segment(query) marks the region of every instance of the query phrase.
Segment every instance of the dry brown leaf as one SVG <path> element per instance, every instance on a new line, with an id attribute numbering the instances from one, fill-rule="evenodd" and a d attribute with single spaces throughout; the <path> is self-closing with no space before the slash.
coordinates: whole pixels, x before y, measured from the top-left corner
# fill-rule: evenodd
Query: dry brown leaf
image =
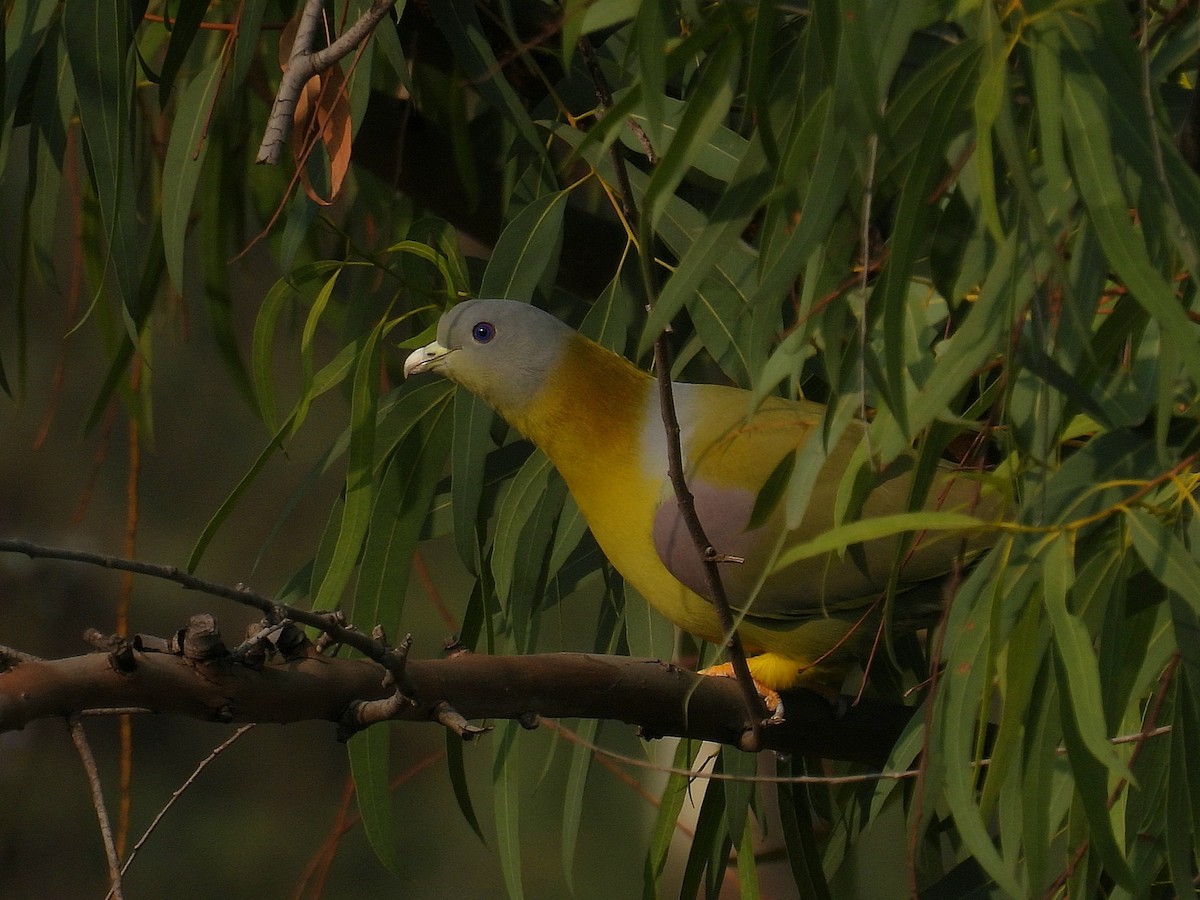
<path id="1" fill-rule="evenodd" d="M 352 123 L 345 79 L 339 66 L 335 65 L 308 80 L 298 100 L 292 134 L 293 153 L 302 184 L 308 197 L 320 205 L 331 205 L 340 194 L 349 167 L 352 145 Z M 329 162 L 330 194 L 328 198 L 322 197 L 311 184 L 306 167 L 308 155 L 312 152 L 318 137 L 324 145 Z"/>

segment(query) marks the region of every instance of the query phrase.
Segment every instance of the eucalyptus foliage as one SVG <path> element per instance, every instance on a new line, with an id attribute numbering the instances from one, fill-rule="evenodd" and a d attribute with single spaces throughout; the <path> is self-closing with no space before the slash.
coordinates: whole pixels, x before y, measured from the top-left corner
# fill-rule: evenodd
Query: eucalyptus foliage
<path id="1" fill-rule="evenodd" d="M 97 385 L 92 423 L 152 346 L 180 291 L 207 305 L 228 372 L 264 422 L 263 454 L 198 536 L 193 566 L 264 462 L 303 432 L 314 399 L 333 390 L 349 398 L 349 420 L 325 461 L 346 480 L 320 545 L 287 590 L 397 634 L 415 544 L 448 534 L 477 586 L 463 607 L 464 641 L 493 653 L 538 650 L 543 617 L 581 585 L 607 593 L 595 650 L 668 655 L 671 634 L 606 566 L 558 475 L 473 397 L 425 380 L 388 388 L 403 348 L 424 342 L 439 312 L 462 295 L 506 296 L 538 303 L 639 362 L 669 325 L 678 374 L 825 401 L 829 439 L 854 415 L 871 415 L 869 461 L 880 466 L 908 453 L 926 473 L 953 442 L 991 446 L 992 477 L 1014 501 L 994 548 L 956 583 L 943 624 L 925 643 L 881 647 L 867 690 L 918 707 L 887 768 L 920 767 L 920 778 L 778 787 L 779 816 L 799 892 L 828 897 L 849 879 L 867 837 L 902 846 L 911 887 L 1023 895 L 1144 896 L 1167 884 L 1180 896 L 1193 892 L 1200 841 L 1200 528 L 1194 515 L 1200 363 L 1197 7 L 1187 3 L 849 1 L 688 3 L 599 0 L 404 3 L 342 67 L 346 96 L 328 108 L 359 135 L 354 167 L 333 206 L 316 202 L 335 187 L 338 148 L 317 136 L 307 157 L 275 169 L 252 165 L 279 73 L 279 25 L 300 13 L 279 0 L 181 0 L 144 10 L 116 0 L 7 0 L 0 166 L 25 165 L 28 179 L 14 301 L 5 303 L 0 386 L 21 393 L 26 289 L 35 282 L 64 290 L 68 196 L 77 202 L 89 308 L 79 316 L 109 347 L 110 370 Z M 750 825 L 769 786 L 729 780 L 707 788 L 683 878 L 683 893 L 715 892 L 735 847 L 743 895 L 756 894 Z M 497 844 L 510 896 L 521 896 L 521 728 L 510 722 L 492 734 Z M 381 858 L 395 864 L 385 799 L 387 731 L 350 743 L 364 821 Z M 279 274 L 244 341 L 225 263 L 261 235 L 256 252 Z M 647 851 L 645 895 L 656 895 L 687 780 L 670 779 Z M 563 803 L 566 868 L 571 871 L 591 755 L 576 750 Z M 802 457 L 771 499 L 802 510 L 813 475 Z M 460 806 L 478 831 L 458 752 L 450 754 Z M 334 33 L 369 4 L 326 4 Z M 752 776 L 754 760 L 725 751 L 717 769 Z M 460 231 L 491 247 L 486 263 L 459 251 Z M 296 372 L 298 396 L 280 397 L 280 367 Z M 783 759 L 780 774 L 821 773 L 810 761 Z M 153 411 L 143 398 L 131 410 L 150 431 Z M 279 334 L 290 334 L 289 358 L 276 358 Z"/>

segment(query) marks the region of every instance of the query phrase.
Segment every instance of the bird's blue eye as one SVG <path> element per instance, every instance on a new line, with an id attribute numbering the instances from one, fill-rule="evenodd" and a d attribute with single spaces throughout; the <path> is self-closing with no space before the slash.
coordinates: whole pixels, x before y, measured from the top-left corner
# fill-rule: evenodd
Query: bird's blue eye
<path id="1" fill-rule="evenodd" d="M 495 328 L 490 322 L 479 322 L 473 326 L 472 333 L 473 338 L 477 343 L 484 344 L 489 342 L 495 337 Z"/>

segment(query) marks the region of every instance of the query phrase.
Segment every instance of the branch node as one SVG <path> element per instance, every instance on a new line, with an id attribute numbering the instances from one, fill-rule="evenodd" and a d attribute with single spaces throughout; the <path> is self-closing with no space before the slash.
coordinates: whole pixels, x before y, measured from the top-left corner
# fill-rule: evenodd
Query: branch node
<path id="1" fill-rule="evenodd" d="M 312 643 L 302 628 L 289 620 L 284 622 L 269 634 L 267 638 L 284 659 L 290 661 L 308 656 Z"/>
<path id="2" fill-rule="evenodd" d="M 745 564 L 745 557 L 720 553 L 713 546 L 707 546 L 703 553 L 703 557 L 706 562 L 710 562 L 718 564 Z"/>
<path id="3" fill-rule="evenodd" d="M 121 635 L 105 635 L 96 629 L 90 628 L 85 630 L 83 637 L 86 642 L 108 654 L 108 661 L 113 670 L 121 674 L 127 675 L 133 673 L 138 667 L 133 645 Z"/>
<path id="4" fill-rule="evenodd" d="M 465 742 L 470 742 L 477 736 L 492 730 L 490 726 L 478 726 L 470 723 L 447 702 L 443 700 L 438 702 L 431 711 L 431 717 L 450 730 L 457 734 Z"/>
<path id="5" fill-rule="evenodd" d="M 332 648 L 338 646 L 341 642 L 328 630 L 324 630 L 317 638 L 315 647 L 318 653 L 324 655 L 330 652 Z M 347 628 L 347 622 L 345 614 L 340 610 L 334 610 L 325 615 L 326 623 L 330 628 Z"/>
<path id="6" fill-rule="evenodd" d="M 143 653 L 152 653 L 177 654 L 172 641 L 155 635 L 138 633 L 133 636 L 131 643 L 136 651 Z"/>
<path id="7" fill-rule="evenodd" d="M 96 649 L 105 652 L 110 652 L 113 648 L 113 644 L 115 636 L 106 635 L 94 628 L 86 628 L 82 636 L 84 641 Z"/>
<path id="8" fill-rule="evenodd" d="M 236 663 L 257 671 L 261 669 L 274 652 L 274 646 L 269 638 L 276 627 L 265 620 L 247 626 L 245 640 L 231 651 L 231 658 Z"/>
<path id="9" fill-rule="evenodd" d="M 397 647 L 389 647 L 384 640 L 382 650 L 377 661 L 381 663 L 392 675 L 396 684 L 402 684 L 404 680 L 404 674 L 409 652 L 413 643 L 412 634 L 408 632 Z M 382 634 L 382 630 L 376 625 L 376 630 Z"/>
<path id="10" fill-rule="evenodd" d="M 222 640 L 216 618 L 210 614 L 203 613 L 192 616 L 181 635 L 180 645 L 183 657 L 195 661 L 208 661 L 229 656 L 229 652 Z"/>
<path id="11" fill-rule="evenodd" d="M 451 635 L 444 640 L 443 645 L 443 652 L 447 658 L 454 658 L 459 656 L 471 654 L 473 651 L 462 642 L 459 635 Z"/>
<path id="12" fill-rule="evenodd" d="M 377 700 L 357 700 L 350 703 L 338 724 L 337 739 L 344 743 L 358 732 L 376 723 L 398 718 L 405 710 L 415 707 L 416 703 L 397 688 L 389 697 Z M 390 671 L 384 681 L 392 676 Z"/>
<path id="13" fill-rule="evenodd" d="M 540 717 L 537 712 L 527 711 L 518 716 L 517 720 L 521 727 L 530 731 L 535 730 L 539 727 Z"/>

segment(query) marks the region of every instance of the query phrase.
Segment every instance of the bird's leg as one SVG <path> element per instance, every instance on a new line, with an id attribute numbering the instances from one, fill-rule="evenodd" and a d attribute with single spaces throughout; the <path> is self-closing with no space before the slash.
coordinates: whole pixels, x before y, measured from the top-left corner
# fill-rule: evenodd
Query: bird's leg
<path id="1" fill-rule="evenodd" d="M 756 691 L 762 699 L 769 715 L 768 723 L 777 724 L 784 721 L 784 705 L 779 693 L 752 676 L 754 687 Z M 698 674 L 711 677 L 724 677 L 737 679 L 737 676 L 732 663 L 726 662 L 700 670 Z M 753 670 L 753 660 L 756 658 L 752 657 L 747 660 Z"/>

